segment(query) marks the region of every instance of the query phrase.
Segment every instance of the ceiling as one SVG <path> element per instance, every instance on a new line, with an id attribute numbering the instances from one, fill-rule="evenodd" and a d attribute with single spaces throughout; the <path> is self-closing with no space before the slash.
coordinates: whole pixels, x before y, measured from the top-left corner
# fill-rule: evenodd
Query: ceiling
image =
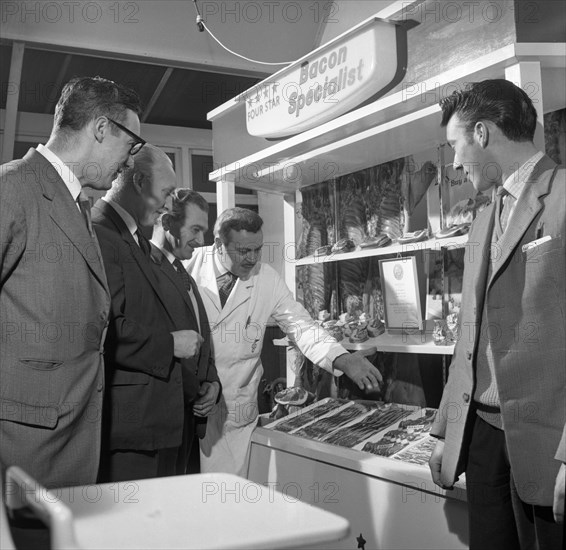
<path id="1" fill-rule="evenodd" d="M 188 0 L 140 0 L 136 2 L 109 0 L 94 2 L 30 2 L 15 0 L 3 12 L 1 23 L 2 39 L 0 43 L 0 108 L 5 109 L 8 95 L 17 89 L 9 80 L 12 46 L 15 41 L 25 45 L 19 93 L 18 112 L 52 114 L 63 85 L 74 76 L 97 75 L 128 85 L 139 93 L 145 110 L 140 118 L 144 123 L 205 129 L 212 128 L 205 115 L 279 69 L 282 65 L 264 65 L 260 61 L 282 62 L 295 60 L 367 17 L 396 2 L 389 0 L 306 0 L 298 1 L 280 0 L 276 2 L 198 0 L 197 4 L 208 28 L 229 48 L 254 60 L 245 60 L 226 51 L 208 33 L 198 31 L 194 1 Z"/>
<path id="2" fill-rule="evenodd" d="M 63 85 L 75 76 L 96 75 L 125 84 L 136 90 L 140 96 L 144 110 L 142 123 L 209 129 L 211 125 L 205 116 L 208 112 L 258 82 L 259 78 L 254 78 L 170 67 L 101 57 L 63 53 L 26 47 L 24 56 L 19 97 L 18 110 L 23 112 L 52 114 Z M 0 107 L 5 110 L 8 92 L 13 90 L 8 83 L 12 45 L 5 44 L 0 46 L 0 76 L 1 88 Z"/>

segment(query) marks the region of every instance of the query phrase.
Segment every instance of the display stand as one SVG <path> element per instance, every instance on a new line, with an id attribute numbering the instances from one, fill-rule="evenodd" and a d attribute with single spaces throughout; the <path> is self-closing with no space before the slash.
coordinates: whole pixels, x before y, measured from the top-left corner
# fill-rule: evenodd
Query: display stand
<path id="1" fill-rule="evenodd" d="M 446 141 L 438 100 L 469 82 L 505 77 L 527 90 L 536 107 L 541 124 L 535 137 L 536 146 L 543 149 L 542 114 L 566 107 L 566 68 L 565 43 L 552 42 L 554 35 L 544 36 L 546 25 L 528 25 L 507 9 L 496 23 L 479 17 L 454 24 L 441 18 L 424 20 L 409 35 L 409 65 L 405 82 L 382 98 L 287 139 L 271 141 L 247 135 L 244 126 L 245 93 L 210 113 L 215 139 L 215 164 L 221 167 L 209 176 L 212 181 L 229 192 L 235 185 L 281 196 L 284 223 L 280 242 L 295 243 L 298 234 L 296 211 L 303 188 L 388 162 L 441 147 Z M 253 433 L 249 471 L 249 478 L 264 484 L 275 484 L 282 490 L 329 510 L 343 512 L 351 521 L 353 536 L 342 544 L 324 548 L 466 548 L 468 544 L 465 492 L 462 486 L 446 493 L 432 484 L 428 468 L 411 466 L 388 459 L 300 438 L 259 427 Z M 333 262 L 338 263 L 384 255 L 464 246 L 467 235 L 404 245 L 393 244 L 388 247 L 322 256 L 311 255 L 297 259 L 286 249 L 284 271 L 286 283 L 294 292 L 297 267 Z M 431 322 L 427 321 L 424 334 L 403 335 L 384 333 L 363 343 L 380 351 L 451 356 L 455 347 L 434 345 Z M 427 1 L 414 4 L 427 10 Z M 508 2 L 507 6 L 518 8 L 520 3 Z M 345 338 L 341 343 L 349 350 L 349 342 Z"/>

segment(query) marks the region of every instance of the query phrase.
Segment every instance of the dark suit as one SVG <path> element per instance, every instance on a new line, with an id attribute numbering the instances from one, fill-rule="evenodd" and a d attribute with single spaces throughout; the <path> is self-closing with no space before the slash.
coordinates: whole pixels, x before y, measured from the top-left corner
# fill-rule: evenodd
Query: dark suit
<path id="1" fill-rule="evenodd" d="M 202 382 L 216 382 L 220 384 L 210 347 L 210 328 L 205 308 L 195 282 L 187 273 L 191 281 L 194 294 L 198 307 L 199 320 L 198 325 L 194 308 L 189 295 L 183 285 L 182 279 L 171 263 L 159 248 L 152 244 L 151 256 L 162 286 L 164 297 L 167 303 L 167 309 L 175 323 L 176 330 L 194 330 L 201 333 L 204 340 L 201 346 L 198 358 L 193 358 L 182 360 L 184 395 L 185 393 L 186 424 L 190 426 L 194 425 L 199 438 L 203 438 L 206 430 L 206 418 L 194 417 L 192 411 L 192 406 Z M 187 454 L 190 452 L 194 431 L 189 429 L 183 442 Z"/>
<path id="2" fill-rule="evenodd" d="M 116 460 L 116 451 L 138 451 L 150 454 L 158 450 L 179 448 L 182 442 L 184 397 L 181 365 L 173 356 L 174 344 L 171 332 L 177 329 L 167 309 L 168 304 L 149 257 L 145 256 L 120 216 L 107 202 L 99 200 L 93 208 L 92 219 L 100 243 L 112 298 L 110 323 L 105 348 L 108 388 L 106 397 L 103 436 L 103 461 L 105 468 L 101 475 L 100 481 L 111 481 L 112 462 L 107 470 L 106 460 Z M 161 472 L 172 476 L 175 471 Z"/>
<path id="3" fill-rule="evenodd" d="M 1 167 L 0 192 L 1 253 L 0 260 L 0 317 L 2 321 L 2 334 L 0 340 L 0 461 L 4 466 L 18 465 L 44 485 L 57 487 L 95 483 L 99 464 L 102 400 L 104 385 L 103 347 L 110 305 L 110 296 L 97 240 L 88 233 L 85 221 L 68 189 L 53 166 L 37 151 L 31 149 L 23 159 L 10 162 Z"/>

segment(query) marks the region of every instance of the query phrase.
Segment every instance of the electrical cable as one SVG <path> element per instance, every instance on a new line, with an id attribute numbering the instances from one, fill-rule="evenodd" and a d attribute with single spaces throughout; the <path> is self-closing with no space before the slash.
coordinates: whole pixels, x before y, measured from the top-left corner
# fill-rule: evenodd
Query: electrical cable
<path id="1" fill-rule="evenodd" d="M 266 65 L 288 65 L 292 63 L 291 61 L 285 62 L 266 62 L 252 59 L 233 51 L 222 43 L 213 33 L 208 27 L 205 22 L 200 12 L 198 7 L 197 0 L 193 0 L 196 11 L 197 12 L 196 23 L 200 32 L 206 30 L 215 41 L 224 49 L 230 53 L 247 61 L 254 63 Z"/>

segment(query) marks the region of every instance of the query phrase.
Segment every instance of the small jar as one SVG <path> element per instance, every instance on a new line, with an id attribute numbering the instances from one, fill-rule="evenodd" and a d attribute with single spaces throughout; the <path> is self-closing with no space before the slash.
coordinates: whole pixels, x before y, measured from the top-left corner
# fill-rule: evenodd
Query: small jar
<path id="1" fill-rule="evenodd" d="M 455 344 L 458 340 L 460 334 L 459 319 L 457 313 L 453 313 L 448 315 L 446 319 L 447 331 L 447 341 L 451 344 Z"/>

